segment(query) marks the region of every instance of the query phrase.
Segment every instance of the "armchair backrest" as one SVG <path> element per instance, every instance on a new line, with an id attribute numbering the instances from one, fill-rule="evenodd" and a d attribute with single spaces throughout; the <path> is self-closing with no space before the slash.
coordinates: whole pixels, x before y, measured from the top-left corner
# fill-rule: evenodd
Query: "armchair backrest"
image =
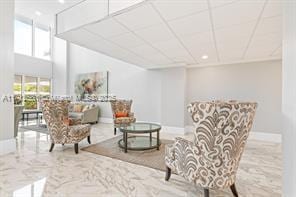
<path id="1" fill-rule="evenodd" d="M 53 141 L 57 142 L 55 143 L 61 142 L 67 137 L 68 129 L 68 125 L 64 124 L 64 120 L 68 118 L 68 108 L 70 101 L 64 100 L 43 100 L 42 103 L 42 108 L 43 116 L 45 120 L 49 130 L 50 135 Z"/>
<path id="2" fill-rule="evenodd" d="M 216 172 L 220 171 L 223 174 L 227 173 L 230 179 L 235 179 L 235 175 L 251 128 L 254 120 L 255 112 L 257 107 L 257 103 L 230 101 L 226 102 L 220 101 L 215 101 L 211 102 L 196 102 L 192 103 L 188 106 L 188 110 L 191 114 L 192 119 L 195 127 L 195 139 L 194 141 L 196 145 L 204 154 L 203 154 L 205 161 L 209 161 Z"/>
<path id="3" fill-rule="evenodd" d="M 131 110 L 132 100 L 112 100 L 114 101 L 110 101 L 113 115 L 119 112 L 125 112 L 129 114 L 130 114 Z"/>

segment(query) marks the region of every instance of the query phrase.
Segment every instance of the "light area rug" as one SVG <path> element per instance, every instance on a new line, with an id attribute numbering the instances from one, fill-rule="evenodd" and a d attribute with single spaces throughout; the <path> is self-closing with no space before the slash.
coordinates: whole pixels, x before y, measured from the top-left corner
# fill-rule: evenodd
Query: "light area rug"
<path id="1" fill-rule="evenodd" d="M 117 136 L 119 137 L 112 138 L 102 142 L 83 148 L 82 150 L 96 154 L 101 155 L 115 159 L 121 160 L 127 162 L 144 166 L 152 168 L 159 170 L 165 171 L 165 144 L 169 144 L 174 142 L 171 140 L 167 140 L 161 139 L 161 144 L 159 150 L 154 149 L 150 150 L 140 151 L 136 151 L 128 150 L 127 154 L 126 152 L 118 146 L 118 141 L 123 138 L 121 137 L 123 136 Z"/>

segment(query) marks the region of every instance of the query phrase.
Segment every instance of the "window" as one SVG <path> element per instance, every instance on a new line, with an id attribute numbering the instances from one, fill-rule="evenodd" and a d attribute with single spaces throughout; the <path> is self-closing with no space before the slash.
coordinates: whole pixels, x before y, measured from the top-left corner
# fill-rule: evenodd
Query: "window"
<path id="1" fill-rule="evenodd" d="M 25 78 L 24 85 L 24 103 L 25 109 L 37 109 L 37 78 L 35 77 L 30 77 L 26 76 Z"/>
<path id="2" fill-rule="evenodd" d="M 49 29 L 38 27 L 36 25 L 34 33 L 35 35 L 35 39 L 34 41 L 35 45 L 34 50 L 35 48 L 35 55 L 36 57 L 49 60 L 50 58 L 50 33 Z"/>
<path id="3" fill-rule="evenodd" d="M 22 77 L 21 75 L 17 75 L 15 76 L 14 87 L 14 104 L 19 105 L 23 104 L 22 103 Z"/>
<path id="4" fill-rule="evenodd" d="M 16 19 L 14 24 L 15 28 L 14 35 L 14 52 L 22 54 L 32 56 L 32 21 L 27 20 L 29 21 L 24 20 Z"/>
<path id="5" fill-rule="evenodd" d="M 15 75 L 14 86 L 14 103 L 19 105 L 23 104 L 24 105 L 26 110 L 30 110 L 39 109 L 38 102 L 39 99 L 49 99 L 51 96 L 51 79 L 47 78 L 35 77 L 29 76 Z"/>
<path id="6" fill-rule="evenodd" d="M 50 27 L 35 24 L 32 20 L 24 18 L 25 17 L 18 17 L 15 19 L 14 42 L 14 51 L 17 53 L 44 59 L 49 60 L 51 59 L 51 34 Z"/>
<path id="7" fill-rule="evenodd" d="M 44 98 L 49 99 L 50 98 L 51 88 L 50 83 L 50 79 L 44 78 L 40 78 L 39 85 L 39 96 L 40 94 L 41 98 Z"/>

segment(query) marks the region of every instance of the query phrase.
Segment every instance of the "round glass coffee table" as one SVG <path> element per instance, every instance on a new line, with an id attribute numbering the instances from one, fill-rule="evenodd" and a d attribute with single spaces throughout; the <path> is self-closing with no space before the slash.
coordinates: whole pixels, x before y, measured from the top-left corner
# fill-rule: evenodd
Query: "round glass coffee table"
<path id="1" fill-rule="evenodd" d="M 123 149 L 124 149 L 125 153 L 129 150 L 133 150 L 140 151 L 154 149 L 156 148 L 158 150 L 161 143 L 159 137 L 159 133 L 161 129 L 161 126 L 157 124 L 151 123 L 138 122 L 136 123 L 132 123 L 128 126 L 126 126 L 120 127 L 120 130 L 123 134 L 123 138 L 118 141 L 118 145 Z M 156 133 L 156 137 L 152 137 L 153 133 Z M 133 134 L 129 136 L 128 135 L 128 134 Z M 150 135 L 145 135 L 145 134 L 149 134 Z"/>

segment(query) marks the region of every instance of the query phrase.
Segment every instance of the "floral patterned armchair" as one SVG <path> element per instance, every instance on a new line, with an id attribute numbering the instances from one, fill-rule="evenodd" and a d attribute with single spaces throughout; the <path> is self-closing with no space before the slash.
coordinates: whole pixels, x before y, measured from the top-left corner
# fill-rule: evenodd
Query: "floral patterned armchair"
<path id="1" fill-rule="evenodd" d="M 68 107 L 71 101 L 61 100 L 42 100 L 42 107 L 43 115 L 47 125 L 49 132 L 51 140 L 51 146 L 49 151 L 51 152 L 53 149 L 55 144 L 74 144 L 75 152 L 77 155 L 78 151 L 78 143 L 85 138 L 87 138 L 90 144 L 90 125 L 85 124 L 81 125 L 79 121 L 74 122 L 70 123 L 71 121 L 68 117 Z"/>
<path id="2" fill-rule="evenodd" d="M 114 135 L 116 135 L 116 128 L 120 128 L 118 127 L 129 125 L 130 123 L 134 123 L 136 120 L 135 116 L 134 118 L 134 113 L 131 112 L 131 110 L 132 100 L 112 100 L 114 101 L 110 101 L 113 115 L 114 129 Z"/>
<path id="3" fill-rule="evenodd" d="M 257 103 L 248 103 L 232 101 L 227 102 L 219 101 L 213 102 L 195 102 L 190 104 L 188 108 L 195 126 L 195 137 L 193 142 L 178 137 L 173 144 L 166 146 L 165 161 L 167 167 L 166 178 L 168 182 L 172 171 L 179 175 L 183 176 L 186 180 L 204 188 L 205 197 L 209 197 L 209 189 L 220 189 L 230 187 L 234 196 L 238 196 L 235 186 L 236 175 L 241 157 L 254 119 Z"/>

